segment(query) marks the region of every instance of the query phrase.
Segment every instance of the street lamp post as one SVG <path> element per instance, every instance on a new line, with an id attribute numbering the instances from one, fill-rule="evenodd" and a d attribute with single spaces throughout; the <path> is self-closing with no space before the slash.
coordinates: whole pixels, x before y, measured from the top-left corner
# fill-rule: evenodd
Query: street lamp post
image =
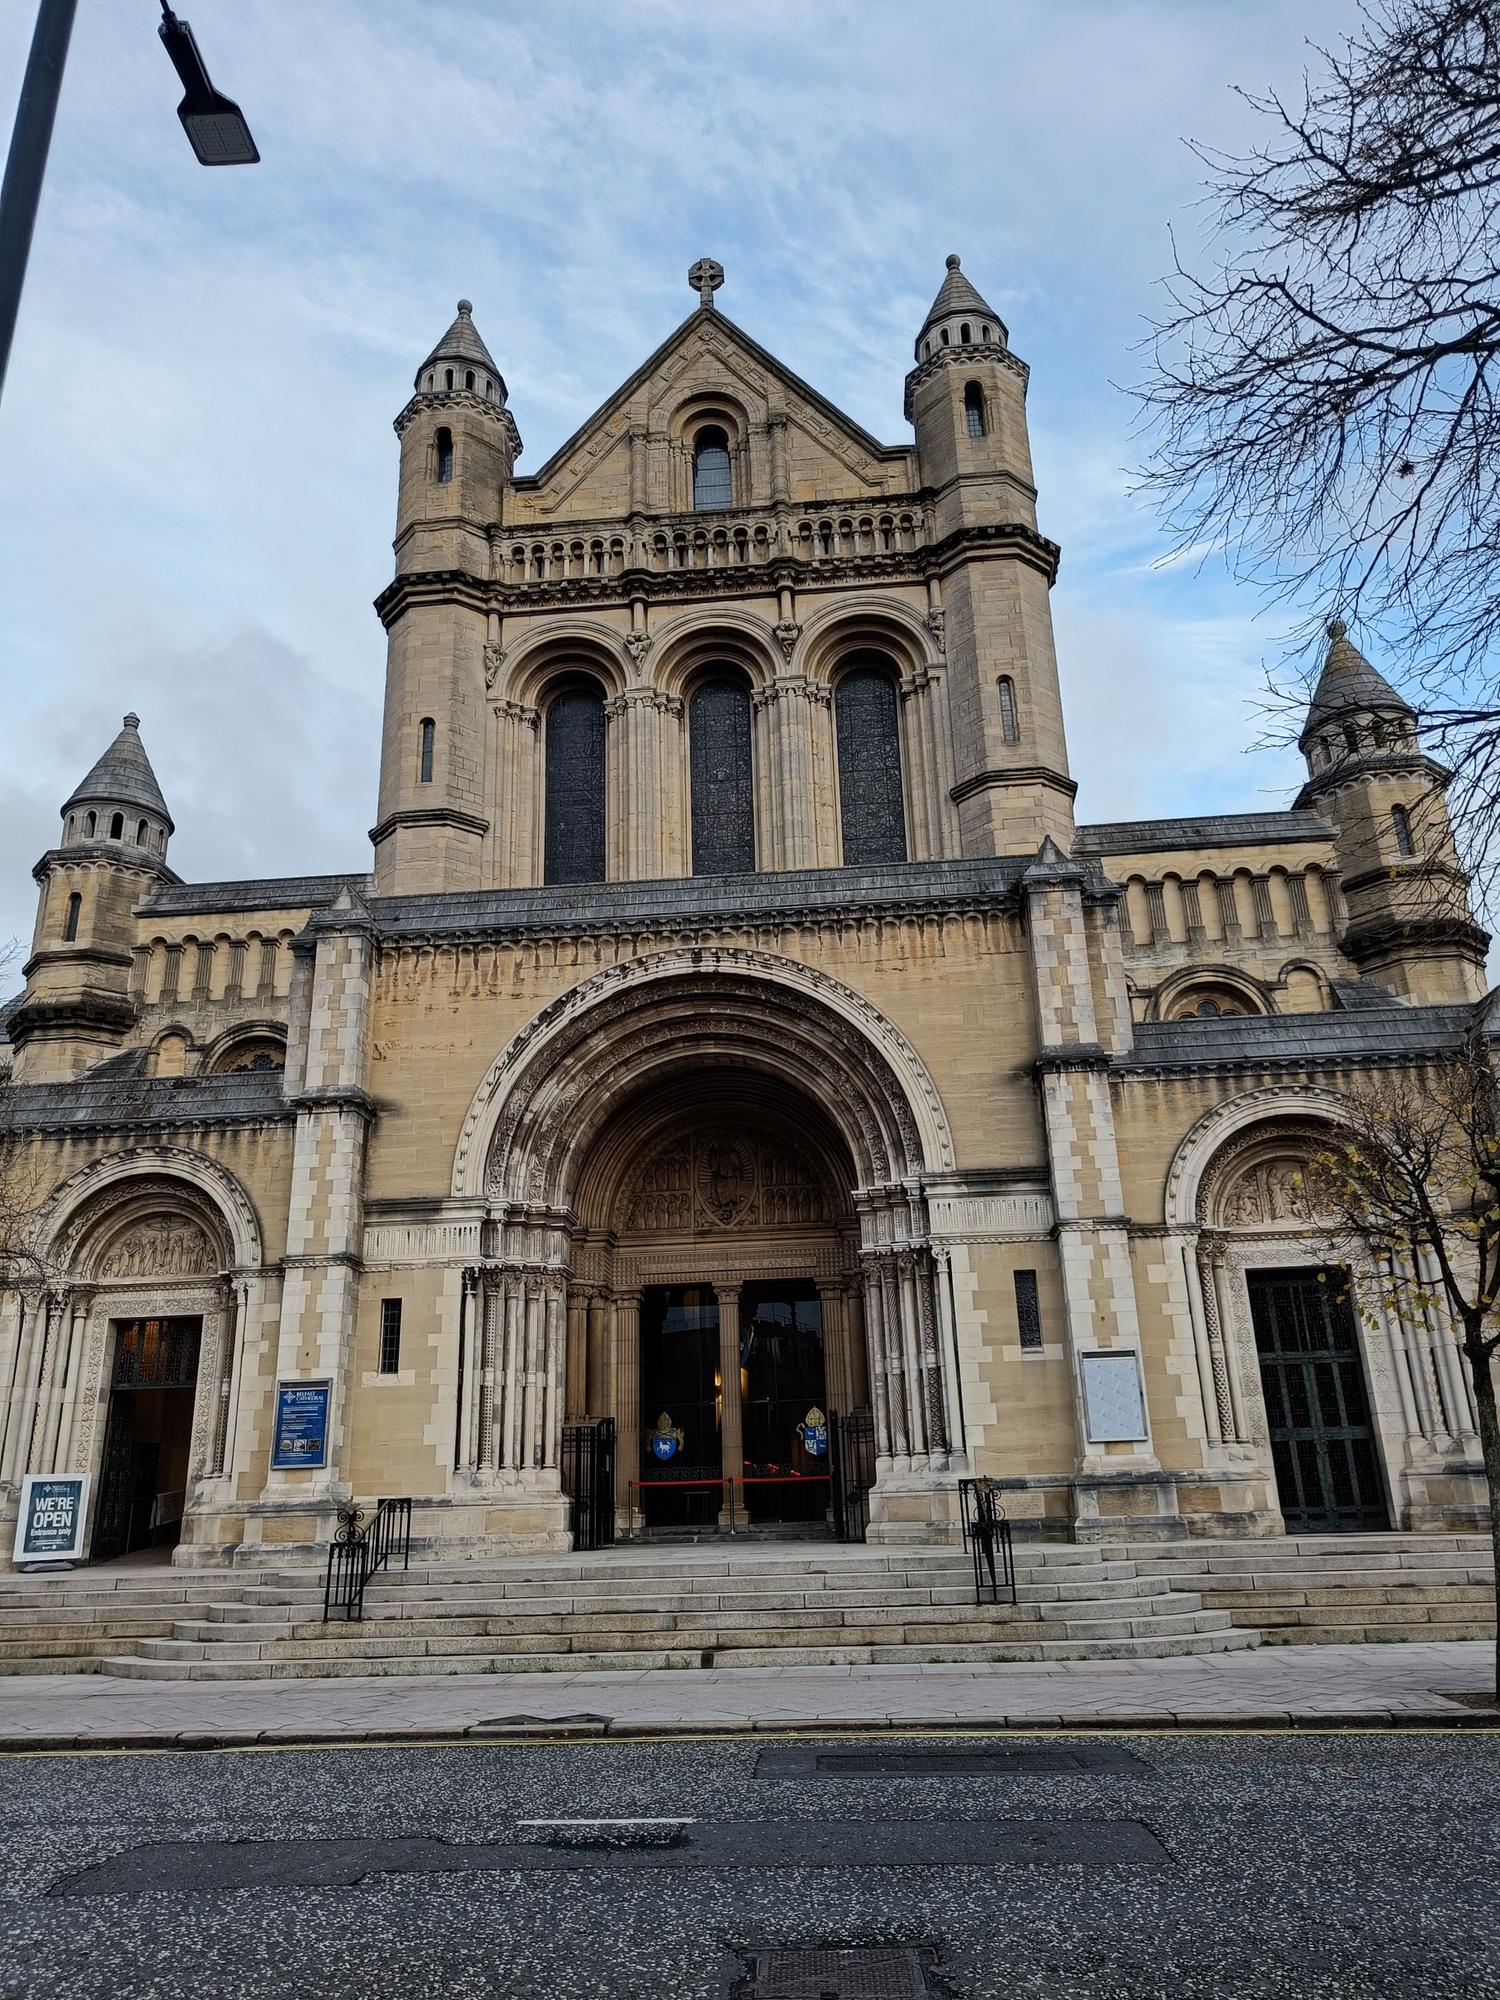
<path id="1" fill-rule="evenodd" d="M 78 0 L 40 0 L 0 196 L 0 393 L 3 389 L 75 12 Z M 189 25 L 162 0 L 163 19 L 158 31 L 186 91 L 177 113 L 201 165 L 253 164 L 261 159 L 239 106 L 213 88 Z"/>

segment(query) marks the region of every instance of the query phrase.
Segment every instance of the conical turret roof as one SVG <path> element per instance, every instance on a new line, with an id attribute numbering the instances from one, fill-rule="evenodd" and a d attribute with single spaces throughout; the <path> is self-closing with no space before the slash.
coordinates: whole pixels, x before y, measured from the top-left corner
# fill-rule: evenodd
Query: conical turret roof
<path id="1" fill-rule="evenodd" d="M 1320 728 L 1357 712 L 1413 715 L 1411 707 L 1355 646 L 1342 619 L 1336 618 L 1328 625 L 1329 648 L 1310 706 L 1300 741 L 1304 742 Z"/>
<path id="2" fill-rule="evenodd" d="M 997 313 L 982 297 L 962 271 L 960 257 L 955 252 L 946 258 L 947 272 L 943 282 L 917 336 L 917 348 L 919 356 L 922 341 L 933 325 L 956 315 L 972 315 L 995 324 L 1002 340 L 1006 338 L 1006 330 Z"/>
<path id="3" fill-rule="evenodd" d="M 461 298 L 457 303 L 457 317 L 418 370 L 416 386 L 420 389 L 424 371 L 438 362 L 456 362 L 485 369 L 500 382 L 502 395 L 505 391 L 499 370 L 473 323 L 471 301 Z"/>
<path id="4" fill-rule="evenodd" d="M 164 821 L 169 832 L 176 830 L 139 734 L 139 719 L 133 712 L 124 716 L 121 731 L 61 808 L 64 814 L 80 804 L 127 806 L 149 813 Z"/>

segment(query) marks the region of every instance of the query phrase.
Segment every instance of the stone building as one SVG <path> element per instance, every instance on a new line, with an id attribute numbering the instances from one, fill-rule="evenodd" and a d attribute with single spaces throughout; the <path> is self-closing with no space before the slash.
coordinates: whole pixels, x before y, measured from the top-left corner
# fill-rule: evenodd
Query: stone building
<path id="1" fill-rule="evenodd" d="M 614 1421 L 614 1517 L 621 1533 L 817 1527 L 830 1513 L 829 1469 L 864 1488 L 872 1540 L 952 1538 L 961 1478 L 1002 1479 L 1012 1517 L 1053 1538 L 1469 1525 L 1482 1491 L 1472 1413 L 1452 1330 L 1442 1319 L 1358 1323 L 1326 1281 L 1330 1243 L 1299 1211 L 1297 1166 L 1370 1064 L 1410 1066 L 1461 1037 L 1483 999 L 1484 948 L 1411 712 L 1336 622 L 1302 742 L 1309 777 L 1290 810 L 1101 825 L 1076 823 L 1048 601 L 1060 553 L 1037 525 L 1023 360 L 953 256 L 905 378 L 910 441 L 880 444 L 716 309 L 717 264 L 694 266 L 695 310 L 539 470 L 526 475 L 506 384 L 463 301 L 402 409 L 394 578 L 377 603 L 390 645 L 371 873 L 196 885 L 171 869 L 173 822 L 132 717 L 62 809 L 20 997 L 9 1005 L 0 1120 L 41 1196 L 42 1273 L 0 1304 L 0 1500 L 12 1520 L 24 1470 L 88 1472 L 94 1556 L 169 1541 L 193 1565 L 315 1554 L 347 1500 L 409 1494 L 421 1543 L 441 1553 L 568 1546 L 577 1462 Z"/>

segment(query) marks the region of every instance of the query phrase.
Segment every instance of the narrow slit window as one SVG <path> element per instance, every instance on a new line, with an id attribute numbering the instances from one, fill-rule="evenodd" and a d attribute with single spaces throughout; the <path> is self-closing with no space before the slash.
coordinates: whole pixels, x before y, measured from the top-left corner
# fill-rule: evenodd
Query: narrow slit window
<path id="1" fill-rule="evenodd" d="M 1043 1335 L 1041 1322 L 1037 1274 L 1034 1269 L 1015 1270 L 1014 1280 L 1019 1346 L 1023 1351 L 1036 1352 L 1043 1348 Z"/>
<path id="2" fill-rule="evenodd" d="M 381 1309 L 378 1372 L 384 1375 L 395 1375 L 400 1369 L 402 1314 L 402 1300 L 388 1298 L 381 1301 Z"/>
<path id="3" fill-rule="evenodd" d="M 1398 855 L 1404 858 L 1415 857 L 1416 849 L 1407 808 L 1398 805 L 1391 808 L 1391 817 Z"/>
<path id="4" fill-rule="evenodd" d="M 138 822 L 135 839 L 138 846 L 144 847 L 148 845 L 149 837 L 149 826 L 147 820 L 143 819 Z"/>
<path id="5" fill-rule="evenodd" d="M 971 382 L 966 385 L 964 396 L 965 425 L 967 435 L 973 439 L 986 436 L 987 426 L 984 393 L 979 383 Z"/>
<path id="6" fill-rule="evenodd" d="M 446 427 L 440 427 L 435 434 L 435 472 L 437 484 L 451 483 L 454 473 L 454 450 L 452 432 Z"/>
<path id="7" fill-rule="evenodd" d="M 420 723 L 419 773 L 419 781 L 423 783 L 432 783 L 435 739 L 435 724 L 432 718 L 425 718 Z"/>
<path id="8" fill-rule="evenodd" d="M 699 432 L 694 445 L 693 464 L 693 505 L 695 510 L 728 508 L 732 503 L 731 463 L 726 432 L 716 427 L 709 427 Z"/>
<path id="9" fill-rule="evenodd" d="M 473 370 L 465 370 L 464 386 L 466 390 L 473 390 L 475 386 L 475 374 Z"/>
<path id="10" fill-rule="evenodd" d="M 1008 676 L 1001 676 L 998 683 L 1000 711 L 1003 741 L 1008 744 L 1015 744 L 1020 740 L 1013 680 Z"/>
<path id="11" fill-rule="evenodd" d="M 72 942 L 77 939 L 81 907 L 81 896 L 77 891 L 69 895 L 68 899 L 64 931 L 64 941 Z"/>
<path id="12" fill-rule="evenodd" d="M 445 389 L 451 391 L 454 387 L 455 378 L 454 371 L 451 367 L 444 370 L 445 378 Z"/>

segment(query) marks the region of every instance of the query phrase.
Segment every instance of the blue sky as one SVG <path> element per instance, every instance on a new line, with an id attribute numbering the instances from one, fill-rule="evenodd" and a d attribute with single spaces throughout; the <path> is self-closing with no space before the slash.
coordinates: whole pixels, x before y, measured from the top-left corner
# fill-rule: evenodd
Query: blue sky
<path id="1" fill-rule="evenodd" d="M 1286 752 L 1247 754 L 1265 667 L 1281 656 L 1281 624 L 1213 565 L 1163 564 L 1167 543 L 1129 491 L 1137 344 L 1169 257 L 1169 224 L 1191 245 L 1204 227 L 1186 135 L 1233 146 L 1250 128 L 1231 84 L 1294 86 L 1310 51 L 1353 23 L 1353 0 L 985 0 L 741 0 L 315 0 L 190 0 L 187 10 L 216 82 L 245 106 L 264 158 L 258 169 L 200 170 L 173 115 L 178 92 L 149 0 L 81 0 L 19 332 L 0 413 L 0 936 L 30 936 L 33 861 L 54 839 L 60 803 L 133 707 L 178 826 L 170 858 L 189 879 L 368 866 L 385 647 L 370 602 L 388 579 L 398 451 L 390 424 L 461 293 L 502 369 L 534 469 L 690 309 L 685 270 L 701 254 L 727 266 L 720 307 L 881 438 L 903 440 L 902 385 L 914 334 L 955 248 L 1031 366 L 1031 424 L 1043 526 L 1065 552 L 1053 604 L 1082 820 L 1286 804 L 1299 772 Z M 30 32 L 30 4 L 0 8 L 0 114 L 8 130 Z"/>

